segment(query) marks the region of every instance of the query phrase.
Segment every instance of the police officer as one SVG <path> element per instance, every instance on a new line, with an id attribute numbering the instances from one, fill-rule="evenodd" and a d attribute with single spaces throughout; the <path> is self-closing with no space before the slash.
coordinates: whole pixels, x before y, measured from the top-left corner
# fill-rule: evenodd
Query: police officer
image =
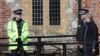
<path id="1" fill-rule="evenodd" d="M 81 15 L 81 19 L 80 30 L 79 36 L 77 37 L 77 41 L 78 40 L 80 44 L 79 45 L 80 50 L 81 48 L 81 52 L 83 52 L 83 56 L 93 56 L 96 51 L 96 43 L 93 43 L 99 40 L 98 39 L 98 29 L 94 21 L 93 22 L 93 17 L 87 13 L 90 11 L 86 9 L 80 9 L 79 14 Z M 84 45 L 83 43 L 84 41 Z"/>
<path id="2" fill-rule="evenodd" d="M 27 37 L 29 35 L 29 31 L 28 31 L 28 24 L 22 19 L 22 12 L 23 10 L 21 8 L 17 9 L 12 12 L 14 13 L 14 17 L 7 23 L 7 35 L 9 37 L 9 44 L 19 44 L 20 45 L 20 48 L 18 46 L 9 46 L 9 49 L 12 53 L 10 54 L 10 56 L 16 56 L 17 54 L 18 56 L 25 56 L 25 54 L 26 53 L 25 50 L 28 50 L 28 46 L 23 46 L 21 47 L 22 44 L 27 44 L 28 43 Z M 20 55 L 18 55 L 19 53 Z M 20 49 L 20 48 L 22 48 Z M 20 44 L 21 44 L 21 45 Z"/>

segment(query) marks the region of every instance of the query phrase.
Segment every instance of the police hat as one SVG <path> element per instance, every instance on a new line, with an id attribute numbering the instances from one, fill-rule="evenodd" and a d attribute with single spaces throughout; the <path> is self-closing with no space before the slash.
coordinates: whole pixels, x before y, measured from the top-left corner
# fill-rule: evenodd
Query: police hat
<path id="1" fill-rule="evenodd" d="M 22 15 L 22 9 L 18 9 L 14 11 L 13 12 L 13 13 L 18 15 Z"/>
<path id="2" fill-rule="evenodd" d="M 80 15 L 84 15 L 88 13 L 90 11 L 86 9 L 80 9 L 79 12 Z"/>

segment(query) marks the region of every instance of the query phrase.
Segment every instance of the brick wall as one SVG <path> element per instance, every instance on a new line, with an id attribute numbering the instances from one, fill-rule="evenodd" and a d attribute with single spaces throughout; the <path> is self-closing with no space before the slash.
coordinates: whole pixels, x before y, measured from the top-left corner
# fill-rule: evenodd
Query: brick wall
<path id="1" fill-rule="evenodd" d="M 5 0 L 0 0 L 0 37 L 5 37 L 6 35 L 6 31 L 4 27 L 4 26 L 7 22 L 8 18 L 10 15 L 10 11 L 7 5 L 6 4 Z M 0 50 L 3 50 L 1 49 L 6 50 L 6 47 L 0 47 Z M 0 44 L 2 41 L 4 43 L 8 41 L 4 40 L 0 40 Z"/>
<path id="2" fill-rule="evenodd" d="M 99 31 L 100 34 L 100 0 L 88 0 L 88 1 L 84 3 L 86 8 L 90 10 L 90 11 L 93 16 L 94 20 L 96 23 L 98 27 Z"/>
<path id="3" fill-rule="evenodd" d="M 9 16 L 10 16 L 10 11 L 7 5 L 6 4 L 5 0 L 0 0 L 0 37 L 2 37 L 6 36 L 6 32 L 4 26 L 5 25 L 7 21 Z"/>
<path id="4" fill-rule="evenodd" d="M 98 0 L 81 0 L 82 2 L 81 6 L 82 5 L 81 7 L 84 8 L 88 9 L 90 12 L 90 14 L 92 14 L 94 20 L 98 27 L 99 31 L 100 34 L 100 1 Z M 77 15 L 78 4 L 76 2 L 75 5 L 73 7 L 74 13 Z M 77 1 L 79 0 L 75 0 Z"/>

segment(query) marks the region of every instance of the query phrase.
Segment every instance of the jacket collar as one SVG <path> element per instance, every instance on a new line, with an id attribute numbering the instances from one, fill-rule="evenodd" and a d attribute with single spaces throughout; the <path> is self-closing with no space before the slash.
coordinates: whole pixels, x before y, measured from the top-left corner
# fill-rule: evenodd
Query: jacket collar
<path id="1" fill-rule="evenodd" d="M 17 20 L 23 22 L 25 21 L 22 19 Z M 15 17 L 14 16 L 13 21 L 17 21 Z"/>

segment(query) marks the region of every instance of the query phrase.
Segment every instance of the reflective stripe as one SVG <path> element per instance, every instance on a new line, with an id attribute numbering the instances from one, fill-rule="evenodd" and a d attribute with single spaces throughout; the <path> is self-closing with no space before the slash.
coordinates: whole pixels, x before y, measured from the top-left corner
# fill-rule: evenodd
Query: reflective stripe
<path id="1" fill-rule="evenodd" d="M 29 30 L 24 30 L 22 33 L 26 32 L 27 31 Z"/>
<path id="2" fill-rule="evenodd" d="M 17 32 L 15 30 L 11 29 L 7 29 L 8 32 L 9 30 L 13 32 Z"/>
<path id="3" fill-rule="evenodd" d="M 16 35 L 15 35 L 11 38 L 10 36 L 9 39 L 11 39 L 14 43 L 16 40 Z"/>

